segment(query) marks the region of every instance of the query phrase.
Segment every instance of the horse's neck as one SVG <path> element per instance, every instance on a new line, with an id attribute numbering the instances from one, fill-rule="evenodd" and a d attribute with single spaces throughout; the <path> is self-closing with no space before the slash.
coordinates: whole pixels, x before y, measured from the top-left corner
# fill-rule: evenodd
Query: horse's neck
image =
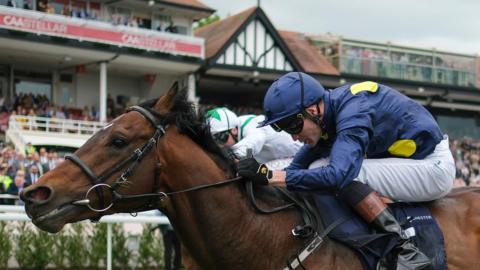
<path id="1" fill-rule="evenodd" d="M 239 184 L 233 184 L 218 188 L 214 188 L 182 194 L 171 198 L 171 206 L 172 212 L 168 214 L 175 229 L 180 236 L 183 243 L 199 264 L 205 269 L 282 269 L 285 265 L 286 259 L 295 254 L 304 246 L 304 242 L 294 238 L 291 234 L 291 229 L 301 223 L 300 215 L 295 211 L 291 210 L 269 215 L 263 215 L 256 212 L 240 189 Z M 182 170 L 173 171 L 172 179 L 182 180 L 182 187 L 177 187 L 176 190 L 183 189 L 201 184 L 218 182 L 226 178 L 205 152 L 199 151 L 189 156 L 187 161 L 179 162 L 183 165 Z M 315 260 L 326 264 L 335 262 L 339 257 L 351 252 L 342 249 L 338 253 L 331 241 L 321 252 L 317 252 Z M 173 153 L 169 151 L 169 158 L 178 160 L 179 156 L 175 157 Z M 179 143 L 185 147 L 195 147 L 190 145 Z"/>

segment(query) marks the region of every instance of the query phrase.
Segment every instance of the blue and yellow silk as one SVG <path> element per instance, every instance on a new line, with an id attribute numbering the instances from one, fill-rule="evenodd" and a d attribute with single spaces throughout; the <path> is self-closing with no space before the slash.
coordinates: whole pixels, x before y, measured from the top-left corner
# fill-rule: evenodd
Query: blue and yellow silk
<path id="1" fill-rule="evenodd" d="M 443 139 L 443 135 L 434 118 L 426 109 L 413 100 L 391 88 L 374 82 L 365 82 L 352 85 L 346 85 L 326 92 L 324 98 L 325 106 L 324 116 L 329 136 L 328 141 L 322 140 L 314 147 L 306 145 L 298 152 L 290 166 L 286 169 L 287 173 L 286 181 L 288 189 L 309 191 L 314 190 L 336 190 L 340 189 L 357 177 L 364 158 L 382 158 L 395 157 L 417 159 L 422 159 L 432 153 L 439 142 Z M 308 170 L 308 165 L 315 160 L 327 156 L 331 158 L 328 166 Z"/>

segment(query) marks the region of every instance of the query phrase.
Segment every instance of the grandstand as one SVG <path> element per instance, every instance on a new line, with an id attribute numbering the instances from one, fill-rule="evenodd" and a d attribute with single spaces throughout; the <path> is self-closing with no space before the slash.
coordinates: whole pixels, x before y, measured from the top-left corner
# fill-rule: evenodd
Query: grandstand
<path id="1" fill-rule="evenodd" d="M 480 78 L 478 74 L 479 60 L 477 56 L 443 51 L 435 49 L 415 48 L 392 44 L 349 39 L 333 35 L 307 35 L 303 33 L 276 29 L 269 19 L 266 12 L 259 7 L 253 7 L 203 27 L 194 29 L 195 22 L 212 14 L 216 11 L 196 0 L 114 0 L 0 0 L 0 133 L 5 133 L 5 140 L 14 147 L 18 157 L 27 152 L 26 143 L 31 143 L 38 150 L 42 149 L 62 155 L 78 148 L 93 134 L 129 106 L 162 95 L 174 81 L 179 81 L 180 87 L 187 90 L 189 100 L 205 107 L 227 105 L 240 114 L 261 113 L 261 103 L 267 88 L 274 79 L 288 71 L 303 71 L 314 76 L 329 89 L 343 84 L 371 80 L 389 85 L 411 97 L 431 111 L 444 131 L 457 140 L 452 140 L 452 148 L 457 165 L 457 185 L 480 185 L 480 145 L 473 140 L 459 140 L 464 137 L 480 140 Z M 5 148 L 0 148 L 5 161 L 13 149 Z M 18 176 L 12 165 L 8 173 L 14 181 Z M 30 167 L 34 154 L 30 153 L 26 159 Z M 4 195 L 6 199 L 17 198 L 14 194 Z"/>

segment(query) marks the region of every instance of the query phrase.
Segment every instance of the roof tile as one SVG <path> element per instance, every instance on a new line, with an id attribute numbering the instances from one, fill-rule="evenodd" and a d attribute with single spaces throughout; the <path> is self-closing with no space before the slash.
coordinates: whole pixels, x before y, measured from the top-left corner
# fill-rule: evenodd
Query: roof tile
<path id="1" fill-rule="evenodd" d="M 197 0 L 162 0 L 162 2 L 168 2 L 174 4 L 180 5 L 187 6 L 204 9 L 211 9 L 213 12 L 213 9 L 212 8 Z"/>
<path id="2" fill-rule="evenodd" d="M 279 33 L 281 37 L 285 42 L 290 50 L 305 72 L 310 73 L 320 74 L 335 75 L 339 75 L 339 71 L 323 56 L 316 50 L 314 46 L 309 43 L 304 34 L 298 32 L 279 30 Z"/>

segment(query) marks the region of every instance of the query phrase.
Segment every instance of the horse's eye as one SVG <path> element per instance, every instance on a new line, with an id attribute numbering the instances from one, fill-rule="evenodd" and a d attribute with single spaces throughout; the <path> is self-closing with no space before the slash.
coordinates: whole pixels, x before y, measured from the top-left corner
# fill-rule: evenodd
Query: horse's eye
<path id="1" fill-rule="evenodd" d="M 111 145 L 112 145 L 117 148 L 121 148 L 127 145 L 127 144 L 126 140 L 125 140 L 121 138 L 115 138 L 111 141 Z"/>

